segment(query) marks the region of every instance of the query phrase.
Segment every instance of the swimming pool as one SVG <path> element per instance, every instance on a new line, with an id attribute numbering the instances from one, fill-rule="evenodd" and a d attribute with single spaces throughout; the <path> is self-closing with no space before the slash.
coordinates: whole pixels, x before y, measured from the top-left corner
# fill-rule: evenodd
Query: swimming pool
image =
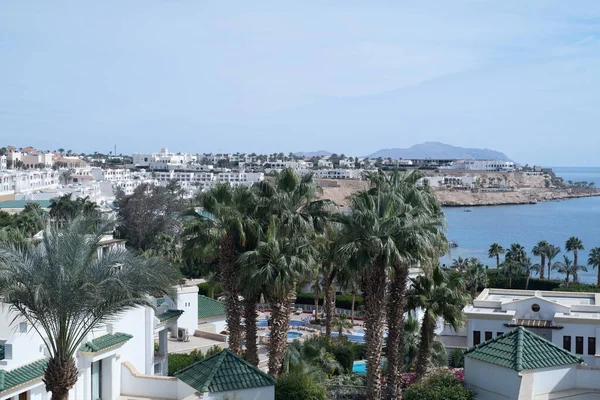
<path id="1" fill-rule="evenodd" d="M 288 331 L 287 334 L 287 340 L 290 341 L 297 339 L 298 339 L 303 336 L 303 333 L 295 331 Z M 270 333 L 266 333 L 265 335 L 266 337 L 270 337 L 271 336 Z"/>
<path id="2" fill-rule="evenodd" d="M 307 324 L 306 323 L 305 321 L 295 320 L 290 320 L 290 326 L 297 327 L 303 326 Z"/>
<path id="3" fill-rule="evenodd" d="M 363 335 L 350 334 L 344 333 L 344 336 L 346 336 L 350 342 L 355 343 L 365 344 L 365 336 Z M 336 337 L 340 334 L 336 332 L 332 332 L 332 337 Z"/>
<path id="4" fill-rule="evenodd" d="M 366 374 L 366 361 L 354 361 L 353 365 L 352 372 L 357 374 L 362 375 Z"/>

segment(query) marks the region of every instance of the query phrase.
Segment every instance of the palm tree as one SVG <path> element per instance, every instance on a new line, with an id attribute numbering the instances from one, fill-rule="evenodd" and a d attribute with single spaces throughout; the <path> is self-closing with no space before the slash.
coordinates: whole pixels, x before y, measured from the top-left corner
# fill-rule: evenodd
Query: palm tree
<path id="1" fill-rule="evenodd" d="M 542 271 L 544 269 L 538 264 L 532 264 L 531 259 L 527 256 L 523 262 L 522 262 L 521 266 L 524 271 L 526 275 L 526 281 L 525 290 L 527 290 L 532 272 L 534 273 Z"/>
<path id="2" fill-rule="evenodd" d="M 335 373 L 343 373 L 344 371 L 342 366 L 328 350 L 328 343 L 317 337 L 313 337 L 303 342 L 296 340 L 289 345 L 286 351 L 283 370 L 287 374 L 295 374 L 309 376 L 314 380 L 318 382 L 325 381 L 330 374 Z"/>
<path id="3" fill-rule="evenodd" d="M 565 274 L 565 281 L 568 287 L 570 276 L 573 276 L 573 282 L 577 283 L 578 279 L 578 275 L 579 271 L 586 271 L 587 273 L 587 268 L 584 266 L 579 266 L 575 265 L 573 261 L 566 256 L 563 257 L 563 262 L 558 262 L 554 263 L 553 269 L 555 269 L 560 273 Z"/>
<path id="4" fill-rule="evenodd" d="M 265 239 L 259 242 L 255 250 L 247 251 L 240 256 L 240 265 L 246 271 L 244 275 L 251 276 L 254 281 L 263 283 L 266 301 L 270 304 L 272 311 L 271 335 L 269 341 L 269 374 L 276 377 L 281 373 L 287 342 L 287 332 L 289 328 L 289 317 L 291 302 L 291 296 L 294 292 L 298 282 L 310 276 L 312 266 L 314 262 L 313 251 L 306 237 L 302 235 L 291 236 L 281 235 L 279 229 L 280 221 L 273 217 Z"/>
<path id="5" fill-rule="evenodd" d="M 421 325 L 418 318 L 413 315 L 413 313 L 409 313 L 408 317 L 404 322 L 404 355 L 403 372 L 408 372 L 416 366 L 419 356 L 419 351 L 421 339 L 420 335 Z M 442 367 L 448 365 L 448 353 L 446 348 L 441 342 L 434 340 L 432 343 L 432 353 L 430 361 L 430 366 L 434 368 Z"/>
<path id="6" fill-rule="evenodd" d="M 523 272 L 523 264 L 519 262 L 514 261 L 510 259 L 506 259 L 500 266 L 500 269 L 503 275 L 507 277 L 509 284 L 509 288 L 512 288 L 512 281 L 513 277 L 520 276 Z"/>
<path id="7" fill-rule="evenodd" d="M 549 280 L 551 276 L 552 262 L 554 259 L 561 251 L 560 247 L 549 244 L 545 249 L 545 254 L 547 261 L 547 277 Z"/>
<path id="8" fill-rule="evenodd" d="M 578 266 L 578 251 L 580 250 L 584 250 L 584 247 L 581 240 L 575 236 L 571 237 L 566 241 L 565 248 L 567 252 L 573 252 L 573 264 L 574 266 Z"/>
<path id="9" fill-rule="evenodd" d="M 597 281 L 597 285 L 600 285 L 600 247 L 596 247 L 592 249 L 591 248 L 588 259 L 588 264 L 597 269 L 598 274 Z"/>
<path id="10" fill-rule="evenodd" d="M 470 260 L 469 259 L 465 259 L 459 256 L 458 258 L 453 260 L 453 262 L 450 267 L 450 268 L 455 269 L 461 272 L 463 272 L 468 268 L 470 264 Z"/>
<path id="11" fill-rule="evenodd" d="M 493 243 L 490 247 L 488 251 L 488 257 L 491 258 L 496 258 L 497 263 L 497 267 L 499 270 L 500 266 L 500 254 L 504 254 L 505 250 L 502 246 L 497 243 Z"/>
<path id="12" fill-rule="evenodd" d="M 421 328 L 421 342 L 419 348 L 419 356 L 416 369 L 417 377 L 422 378 L 425 374 L 429 365 L 431 357 L 435 329 L 437 320 L 441 318 L 454 329 L 458 330 L 462 322 L 463 315 L 461 310 L 469 303 L 469 296 L 461 291 L 458 285 L 460 282 L 451 281 L 439 266 L 434 268 L 431 276 L 422 275 L 412 279 L 412 286 L 408 292 L 408 307 L 412 310 L 420 309 L 424 310 Z"/>
<path id="13" fill-rule="evenodd" d="M 344 329 L 352 329 L 353 327 L 353 323 L 349 320 L 347 315 L 343 314 L 338 314 L 335 319 L 333 324 L 333 328 L 338 331 L 338 336 L 340 339 L 343 337 L 343 333 Z"/>
<path id="14" fill-rule="evenodd" d="M 540 257 L 540 263 L 539 265 L 543 266 L 540 270 L 540 279 L 544 279 L 544 269 L 543 267 L 547 264 L 545 263 L 547 247 L 550 246 L 548 242 L 544 240 L 540 241 L 538 244 L 532 248 L 532 255 Z"/>
<path id="15" fill-rule="evenodd" d="M 404 317 L 406 305 L 406 289 L 408 285 L 408 275 L 410 267 L 419 265 L 427 267 L 431 264 L 433 260 L 437 261 L 441 255 L 445 254 L 448 248 L 448 242 L 442 230 L 445 226 L 445 219 L 438 199 L 429 187 L 421 187 L 416 184 L 423 176 L 417 172 L 401 173 L 397 170 L 389 176 L 381 172 L 367 175 L 372 187 L 369 192 L 374 196 L 384 193 L 396 196 L 398 207 L 396 214 L 396 221 L 400 222 L 400 227 L 392 237 L 401 258 L 390 267 L 390 281 L 388 293 L 387 320 L 388 329 L 387 348 L 388 367 L 387 386 L 387 398 L 397 398 L 401 393 L 401 372 L 403 364 L 402 354 L 404 346 Z"/>
<path id="16" fill-rule="evenodd" d="M 240 254 L 247 249 L 254 248 L 259 236 L 260 228 L 255 219 L 257 204 L 254 194 L 247 188 L 243 186 L 232 188 L 228 185 L 220 184 L 214 186 L 207 192 L 200 193 L 194 201 L 202 207 L 200 212 L 192 209 L 183 214 L 189 219 L 182 235 L 186 238 L 188 248 L 211 246 L 219 250 L 217 254 L 219 265 L 221 287 L 225 295 L 226 317 L 229 334 L 229 349 L 237 354 L 241 354 L 242 340 L 241 313 L 242 307 L 240 298 L 241 290 L 238 261 Z"/>
<path id="17" fill-rule="evenodd" d="M 510 247 L 506 252 L 506 256 L 505 257 L 506 259 L 516 263 L 523 263 L 526 259 L 526 252 L 525 248 L 521 245 L 517 243 L 513 243 Z"/>
<path id="18" fill-rule="evenodd" d="M 74 386 L 78 378 L 78 371 L 74 357 L 81 343 L 95 326 L 137 306 L 151 306 L 150 295 L 173 295 L 178 276 L 176 270 L 160 259 L 138 257 L 124 249 L 111 249 L 98 258 L 97 246 L 107 227 L 103 225 L 99 229 L 96 222 L 78 219 L 71 222 L 63 229 L 51 227 L 44 232 L 44 240 L 28 248 L 0 243 L 0 298 L 14 308 L 37 332 L 43 339 L 50 357 L 44 376 L 46 390 L 52 392 L 52 399 L 67 399 L 69 390 Z M 90 234 L 94 227 L 98 229 Z"/>
<path id="19" fill-rule="evenodd" d="M 488 277 L 486 271 L 481 263 L 477 262 L 478 263 L 470 263 L 463 277 L 465 282 L 465 286 L 470 292 L 473 299 L 477 298 L 477 292 L 480 287 L 484 287 L 488 285 Z"/>

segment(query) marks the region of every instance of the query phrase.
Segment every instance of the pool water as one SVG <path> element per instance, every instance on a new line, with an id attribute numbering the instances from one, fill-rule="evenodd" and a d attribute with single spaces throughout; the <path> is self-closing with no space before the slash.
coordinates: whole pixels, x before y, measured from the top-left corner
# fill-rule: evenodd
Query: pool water
<path id="1" fill-rule="evenodd" d="M 295 320 L 290 320 L 290 326 L 292 326 L 297 327 L 306 325 L 306 323 L 305 321 Z"/>
<path id="2" fill-rule="evenodd" d="M 287 339 L 290 340 L 298 339 L 304 335 L 300 332 L 292 331 L 288 331 L 287 334 Z M 265 335 L 266 337 L 270 337 L 271 336 L 270 333 L 266 333 Z"/>
<path id="3" fill-rule="evenodd" d="M 357 374 L 362 375 L 366 374 L 366 361 L 355 361 L 353 365 L 352 372 Z"/>

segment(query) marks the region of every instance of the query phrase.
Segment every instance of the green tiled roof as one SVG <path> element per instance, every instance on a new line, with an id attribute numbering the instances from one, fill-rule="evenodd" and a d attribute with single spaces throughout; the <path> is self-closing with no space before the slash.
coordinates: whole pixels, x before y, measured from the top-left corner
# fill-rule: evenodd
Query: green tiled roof
<path id="1" fill-rule="evenodd" d="M 5 347 L 4 345 L 0 345 L 0 360 L 4 360 L 5 356 Z"/>
<path id="2" fill-rule="evenodd" d="M 518 371 L 575 364 L 582 362 L 583 360 L 553 343 L 529 331 L 522 327 L 519 327 L 511 331 L 502 335 L 470 348 L 465 353 L 466 356 L 482 361 Z"/>
<path id="3" fill-rule="evenodd" d="M 0 370 L 0 393 L 7 390 L 42 377 L 45 371 L 47 363 L 47 360 L 43 359 L 17 368 L 9 371 Z"/>
<path id="4" fill-rule="evenodd" d="M 225 304 L 221 302 L 202 295 L 198 295 L 198 318 L 205 318 L 213 316 L 222 315 L 226 315 Z"/>
<path id="5" fill-rule="evenodd" d="M 185 311 L 181 310 L 167 310 L 166 312 L 159 314 L 156 315 L 156 319 L 157 317 L 161 322 L 174 318 L 179 317 Z"/>
<path id="6" fill-rule="evenodd" d="M 207 392 L 220 392 L 240 390 L 268 386 L 272 386 L 276 383 L 274 379 L 240 357 L 236 355 L 227 349 L 226 349 L 210 357 L 200 361 L 187 368 L 175 373 L 175 377 L 202 393 Z"/>
<path id="7" fill-rule="evenodd" d="M 161 298 L 157 298 L 156 301 L 157 307 L 159 307 L 163 304 L 164 304 L 166 300 L 162 297 Z"/>
<path id="8" fill-rule="evenodd" d="M 41 208 L 49 208 L 50 204 L 50 200 L 8 200 L 0 202 L 0 209 L 20 209 L 24 208 L 27 203 L 38 203 Z"/>
<path id="9" fill-rule="evenodd" d="M 82 352 L 98 352 L 125 342 L 132 338 L 134 336 L 127 334 L 118 332 L 114 334 L 107 334 L 94 339 L 84 344 L 81 349 Z"/>

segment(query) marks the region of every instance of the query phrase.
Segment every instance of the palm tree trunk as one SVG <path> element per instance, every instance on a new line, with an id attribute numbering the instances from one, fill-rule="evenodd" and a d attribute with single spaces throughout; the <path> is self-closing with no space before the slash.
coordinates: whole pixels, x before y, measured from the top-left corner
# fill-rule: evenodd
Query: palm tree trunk
<path id="1" fill-rule="evenodd" d="M 241 323 L 241 306 L 239 298 L 239 285 L 236 266 L 237 266 L 238 253 L 236 249 L 234 240 L 232 236 L 228 234 L 223 237 L 219 250 L 220 279 L 224 293 L 225 291 L 226 321 L 228 326 L 229 336 L 229 349 L 236 354 L 241 354 L 242 341 L 241 338 L 242 334 Z"/>
<path id="2" fill-rule="evenodd" d="M 597 285 L 600 286 L 600 264 L 597 268 Z"/>
<path id="3" fill-rule="evenodd" d="M 289 328 L 289 312 L 290 308 L 288 299 L 270 299 L 270 302 L 272 310 L 272 318 L 271 333 L 269 341 L 269 359 L 268 364 L 269 370 L 269 374 L 274 377 L 278 377 L 282 369 L 287 343 L 287 332 Z"/>
<path id="4" fill-rule="evenodd" d="M 548 270 L 548 278 L 550 281 L 551 273 L 551 259 L 548 260 L 548 266 L 547 264 Z"/>
<path id="5" fill-rule="evenodd" d="M 543 255 L 541 256 L 540 271 L 540 279 L 544 279 L 545 275 L 544 272 L 545 260 L 545 256 Z"/>
<path id="6" fill-rule="evenodd" d="M 314 288 L 314 300 L 315 314 L 314 318 L 316 324 L 319 319 L 319 294 L 318 279 L 318 275 L 316 281 L 315 279 Z"/>
<path id="7" fill-rule="evenodd" d="M 574 249 L 573 252 L 574 256 L 573 265 L 575 267 L 577 267 L 578 263 L 578 250 Z"/>
<path id="8" fill-rule="evenodd" d="M 381 353 L 383 341 L 384 328 L 386 304 L 386 278 L 385 267 L 383 259 L 379 257 L 370 270 L 363 279 L 363 300 L 365 308 L 365 323 L 366 327 L 365 342 L 365 355 L 367 363 L 366 369 L 367 389 L 367 400 L 380 400 L 382 396 L 382 378 Z"/>
<path id="9" fill-rule="evenodd" d="M 530 273 L 528 270 L 526 277 L 526 285 L 525 290 L 528 290 L 528 286 L 530 278 Z"/>
<path id="10" fill-rule="evenodd" d="M 43 380 L 47 391 L 52 392 L 51 400 L 67 400 L 69 396 L 69 391 L 75 384 L 78 377 L 78 373 L 75 361 L 72 357 L 62 357 L 58 355 L 49 359 Z"/>
<path id="11" fill-rule="evenodd" d="M 353 287 L 352 293 L 351 310 L 351 321 L 353 325 L 354 323 L 355 305 L 356 291 Z"/>
<path id="12" fill-rule="evenodd" d="M 259 300 L 259 296 L 246 296 L 244 299 L 244 311 L 246 324 L 245 329 L 246 349 L 246 353 L 245 357 L 247 361 L 256 366 L 259 364 L 257 340 L 257 315 L 256 304 Z"/>
<path id="13" fill-rule="evenodd" d="M 421 335 L 419 347 L 419 355 L 416 368 L 416 373 L 419 380 L 426 374 L 429 365 L 429 361 L 431 356 L 432 350 L 432 345 L 434 328 L 433 323 L 434 323 L 429 316 L 429 310 L 425 310 L 421 327 Z"/>
<path id="14" fill-rule="evenodd" d="M 388 373 L 387 380 L 387 389 L 386 398 L 392 400 L 402 398 L 401 387 L 401 374 L 404 358 L 404 314 L 406 306 L 406 291 L 408 275 L 408 269 L 403 266 L 396 266 L 394 270 L 394 276 L 391 283 L 387 308 L 387 321 L 388 327 L 387 350 Z"/>
<path id="15" fill-rule="evenodd" d="M 497 252 L 496 256 L 497 264 L 497 269 L 499 269 L 500 261 L 500 256 Z"/>
<path id="16" fill-rule="evenodd" d="M 509 275 L 509 288 L 512 288 L 512 275 Z"/>
<path id="17" fill-rule="evenodd" d="M 329 272 L 325 280 L 324 306 L 326 331 L 325 335 L 328 341 L 331 340 L 331 336 L 333 319 L 335 311 L 335 289 L 333 283 L 335 276 L 334 272 Z"/>
<path id="18" fill-rule="evenodd" d="M 211 291 L 210 293 L 211 299 L 214 299 L 215 295 L 214 297 L 215 286 L 213 284 L 211 287 Z"/>

